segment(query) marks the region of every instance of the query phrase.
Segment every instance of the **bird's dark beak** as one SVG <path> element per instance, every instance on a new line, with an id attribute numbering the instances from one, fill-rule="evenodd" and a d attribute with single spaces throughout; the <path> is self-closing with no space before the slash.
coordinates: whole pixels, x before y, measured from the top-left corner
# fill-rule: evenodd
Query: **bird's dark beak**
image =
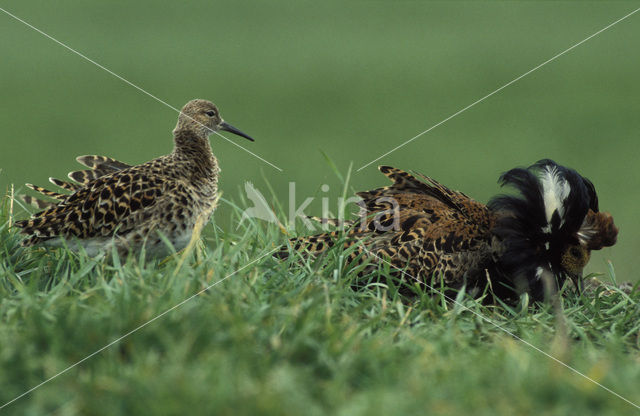
<path id="1" fill-rule="evenodd" d="M 584 273 L 581 272 L 577 273 L 573 273 L 569 274 L 569 277 L 574 285 L 576 290 L 578 294 L 582 293 L 584 288 L 583 279 L 583 274 Z"/>
<path id="2" fill-rule="evenodd" d="M 225 122 L 221 122 L 219 126 L 220 129 L 243 137 L 251 141 L 254 141 L 254 139 L 233 126 Z"/>

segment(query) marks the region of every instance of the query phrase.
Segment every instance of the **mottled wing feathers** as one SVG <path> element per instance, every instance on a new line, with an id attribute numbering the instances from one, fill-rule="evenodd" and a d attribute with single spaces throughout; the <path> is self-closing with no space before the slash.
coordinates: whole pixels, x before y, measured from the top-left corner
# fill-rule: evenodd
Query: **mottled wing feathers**
<path id="1" fill-rule="evenodd" d="M 536 300 L 544 298 L 543 276 L 554 276 L 558 285 L 570 277 L 578 285 L 590 252 L 616 243 L 618 231 L 610 214 L 598 211 L 598 200 L 594 185 L 574 170 L 545 159 L 527 168 L 515 168 L 502 175 L 499 183 L 514 187 L 518 194 L 495 196 L 487 206 L 474 201 L 462 193 L 451 190 L 428 177 L 384 166 L 379 169 L 394 182 L 388 186 L 357 194 L 362 198 L 360 217 L 344 234 L 344 247 L 356 247 L 350 260 L 370 260 L 363 269 L 369 270 L 384 261 L 408 272 L 406 278 L 417 278 L 426 284 L 431 276 L 439 277 L 449 288 L 457 288 L 466 282 L 470 287 L 482 287 L 490 275 L 495 295 L 508 299 L 519 291 L 526 291 Z M 334 232 L 290 240 L 294 249 L 317 254 L 332 246 L 338 235 Z M 286 256 L 289 251 L 282 249 L 280 256 Z"/>
<path id="2" fill-rule="evenodd" d="M 104 156 L 92 155 L 86 155 L 82 156 L 78 156 L 76 159 L 78 162 L 90 168 L 95 169 L 110 169 L 111 171 L 115 171 L 125 169 L 131 167 L 131 165 L 122 162 L 109 157 Z"/>
<path id="3" fill-rule="evenodd" d="M 42 194 L 43 195 L 56 199 L 61 200 L 65 199 L 68 195 L 60 193 L 52 191 L 51 191 L 39 186 L 27 183 L 26 186 L 31 189 Z"/>
<path id="4" fill-rule="evenodd" d="M 68 174 L 69 178 L 77 182 L 76 183 L 65 181 L 51 177 L 48 179 L 51 183 L 63 189 L 71 192 L 75 192 L 93 180 L 110 173 L 130 167 L 131 166 L 124 163 L 108 157 L 95 155 L 84 155 L 75 159 L 80 163 L 93 169 L 71 172 Z M 35 185 L 30 184 L 26 184 L 26 186 L 43 195 L 59 200 L 63 200 L 69 196 L 67 194 L 51 191 Z M 26 203 L 39 209 L 53 207 L 55 203 L 38 199 L 24 194 L 21 199 Z"/>
<path id="5" fill-rule="evenodd" d="M 452 286 L 461 285 L 468 271 L 482 266 L 490 256 L 491 240 L 490 229 L 495 219 L 485 206 L 472 200 L 463 194 L 449 189 L 429 178 L 421 175 L 425 182 L 404 171 L 383 165 L 379 170 L 393 181 L 392 185 L 356 194 L 362 198 L 360 217 L 345 233 L 345 248 L 356 246 L 351 252 L 350 259 L 375 260 L 371 263 L 380 263 L 379 258 L 387 259 L 395 268 L 405 269 L 410 276 L 423 279 L 435 273 L 441 273 L 446 283 Z M 289 240 L 295 250 L 317 254 L 332 246 L 341 233 L 334 232 Z M 288 251 L 284 247 L 278 256 L 286 257 Z"/>
<path id="6" fill-rule="evenodd" d="M 429 182 L 431 186 L 429 186 L 432 195 L 442 201 L 446 200 L 448 205 L 458 211 L 470 220 L 489 228 L 492 224 L 488 221 L 491 217 L 490 212 L 486 205 L 478 202 L 472 199 L 465 194 L 459 191 L 455 191 L 448 188 L 431 178 L 416 172 L 416 175 Z"/>
<path id="7" fill-rule="evenodd" d="M 371 246 L 374 252 L 384 257 L 388 257 L 393 266 L 399 268 L 408 267 L 409 275 L 418 278 L 427 278 L 434 274 L 441 274 L 445 283 L 450 286 L 461 285 L 467 272 L 479 267 L 490 257 L 491 241 L 489 230 L 472 221 L 458 210 L 440 207 L 436 209 L 401 209 L 398 218 L 398 229 L 393 232 L 386 232 L 378 238 L 374 238 Z M 491 222 L 488 217 L 484 222 Z"/>
<path id="8" fill-rule="evenodd" d="M 405 171 L 388 166 L 380 166 L 379 170 L 395 183 L 390 186 L 376 189 L 372 191 L 356 193 L 363 199 L 365 205 L 375 207 L 375 200 L 385 196 L 394 198 L 401 204 L 405 203 L 408 208 L 431 210 L 435 207 L 442 210 L 442 203 L 448 208 L 457 211 L 474 222 L 478 222 L 488 226 L 485 222 L 489 216 L 489 211 L 486 206 L 473 200 L 461 192 L 452 190 L 433 179 L 424 175 L 416 173 L 423 181 Z"/>
<path id="9" fill-rule="evenodd" d="M 323 225 L 329 225 L 335 227 L 350 227 L 356 222 L 352 220 L 342 220 L 338 219 L 326 218 L 314 216 L 307 216 L 308 219 L 315 221 Z"/>
<path id="10" fill-rule="evenodd" d="M 73 183 L 64 181 L 51 177 L 50 176 L 49 180 L 51 183 L 61 188 L 71 192 L 75 192 L 82 187 L 78 184 Z"/>
<path id="11" fill-rule="evenodd" d="M 456 193 L 441 185 L 434 180 L 425 176 L 421 175 L 428 183 L 424 183 L 405 171 L 388 166 L 380 166 L 379 169 L 382 173 L 394 182 L 393 185 L 380 189 L 389 192 L 396 192 L 420 194 L 429 195 L 452 208 L 457 208 L 456 201 L 457 197 Z"/>
<path id="12" fill-rule="evenodd" d="M 85 155 L 76 158 L 76 161 L 92 169 L 69 172 L 68 177 L 73 180 L 81 184 L 86 184 L 101 177 L 132 166 L 108 157 L 93 155 Z"/>
<path id="13" fill-rule="evenodd" d="M 21 195 L 21 199 L 28 205 L 41 210 L 52 207 L 53 206 L 57 204 L 55 203 L 41 200 L 28 195 Z"/>
<path id="14" fill-rule="evenodd" d="M 145 208 L 151 207 L 163 195 L 163 184 L 160 178 L 145 175 L 145 164 L 135 167 L 119 170 L 91 181 L 70 195 L 64 195 L 59 203 L 33 215 L 30 219 L 16 222 L 17 226 L 32 237 L 24 241 L 27 245 L 58 236 L 72 236 L 83 238 L 110 236 L 117 230 L 120 235 L 132 229 L 133 225 L 141 220 L 136 214 L 142 214 Z"/>

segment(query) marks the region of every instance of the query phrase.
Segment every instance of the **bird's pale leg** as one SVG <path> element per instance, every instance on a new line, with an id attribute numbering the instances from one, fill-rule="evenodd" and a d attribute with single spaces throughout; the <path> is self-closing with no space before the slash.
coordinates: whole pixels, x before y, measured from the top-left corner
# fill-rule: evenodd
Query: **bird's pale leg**
<path id="1" fill-rule="evenodd" d="M 186 247 L 180 252 L 176 253 L 176 255 L 180 253 L 180 258 L 174 272 L 174 277 L 178 273 L 186 259 L 193 250 L 196 244 L 200 239 L 201 233 L 209 218 L 210 212 L 205 213 L 201 213 L 196 220 L 190 240 Z M 213 205 L 214 209 L 221 195 L 219 192 Z"/>

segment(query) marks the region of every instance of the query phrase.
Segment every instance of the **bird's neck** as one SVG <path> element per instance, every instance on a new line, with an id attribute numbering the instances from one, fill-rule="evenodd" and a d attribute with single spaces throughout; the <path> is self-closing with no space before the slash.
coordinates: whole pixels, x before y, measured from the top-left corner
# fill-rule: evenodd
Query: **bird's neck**
<path id="1" fill-rule="evenodd" d="M 204 177 L 215 176 L 218 171 L 217 160 L 214 155 L 211 148 L 208 137 L 203 137 L 192 132 L 188 131 L 174 131 L 174 145 L 173 155 L 176 159 L 182 162 L 200 176 Z"/>

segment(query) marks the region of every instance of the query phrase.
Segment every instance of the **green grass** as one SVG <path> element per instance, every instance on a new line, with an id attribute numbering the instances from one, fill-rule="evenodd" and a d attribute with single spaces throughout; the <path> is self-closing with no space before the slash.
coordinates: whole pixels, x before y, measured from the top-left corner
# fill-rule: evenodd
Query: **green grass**
<path id="1" fill-rule="evenodd" d="M 239 270 L 285 240 L 277 228 L 251 222 L 236 230 L 240 210 L 232 204 L 222 204 L 216 213 L 218 228 L 208 225 L 203 243 L 188 258 L 148 263 L 135 258 L 115 265 L 61 251 L 23 250 L 7 222 L 7 199 L 1 200 L 0 225 L 0 406 L 230 274 L 229 278 L 1 410 L 0 415 L 149 414 L 441 414 L 635 414 L 638 410 L 476 316 L 475 311 L 638 404 L 640 400 L 638 295 L 566 296 L 561 315 L 549 308 L 485 306 L 463 297 L 466 309 L 421 293 L 414 299 L 399 298 L 394 288 L 374 285 L 363 291 L 351 291 L 354 272 L 344 268 L 338 251 L 311 263 L 281 264 L 268 256 Z M 339 172 L 357 168 L 444 119 L 637 8 L 636 1 L 584 2 L 290 2 L 197 1 L 159 5 L 151 0 L 120 2 L 36 0 L 1 6 L 174 106 L 197 97 L 216 101 L 227 120 L 256 138 L 256 143 L 239 143 L 285 170 L 281 173 L 222 140 L 211 140 L 222 167 L 221 186 L 227 197 L 249 180 L 264 193 L 265 184 L 273 186 L 269 201 L 287 207 L 289 182 L 296 182 L 296 205 L 309 196 L 317 196 L 307 213 L 318 214 L 320 196 L 335 201 L 345 190 Z M 640 247 L 638 141 L 639 14 L 635 14 L 376 163 L 417 170 L 484 202 L 500 191 L 495 183 L 501 172 L 548 157 L 576 169 L 596 184 L 602 209 L 611 212 L 620 230 L 618 245 L 593 256 L 588 271 L 601 272 L 612 258 L 620 281 L 638 281 L 634 259 Z M 47 176 L 64 177 L 78 154 L 104 154 L 135 164 L 169 152 L 176 113 L 2 13 L 0 35 L 4 39 L 0 81 L 4 111 L 0 112 L 0 190 L 27 182 L 45 184 Z M 388 183 L 373 167 L 352 174 L 353 189 L 364 190 Z M 612 267 L 601 280 L 614 279 Z"/>
<path id="2" fill-rule="evenodd" d="M 110 262 L 72 254 L 64 250 L 47 251 L 21 248 L 15 230 L 8 230 L 6 198 L 0 213 L 0 369 L 0 403 L 7 402 L 209 286 L 214 286 L 1 410 L 0 414 L 118 415 L 141 414 L 277 414 L 501 414 L 583 414 L 606 415 L 636 414 L 637 409 L 550 359 L 480 317 L 485 317 L 518 337 L 552 355 L 632 401 L 639 403 L 639 291 L 630 297 L 620 292 L 583 295 L 568 294 L 562 301 L 562 313 L 556 313 L 550 305 L 529 306 L 525 300 L 515 307 L 484 305 L 460 295 L 458 305 L 420 291 L 414 299 L 402 298 L 394 287 L 376 283 L 361 291 L 350 289 L 356 273 L 343 266 L 342 253 L 335 249 L 320 259 L 304 262 L 279 262 L 267 256 L 250 263 L 285 240 L 277 227 L 249 221 L 236 232 L 225 232 L 210 225 L 202 242 L 181 262 L 179 257 L 162 262 L 144 262 L 139 258 Z"/>
<path id="3" fill-rule="evenodd" d="M 239 137 L 236 142 L 283 169 L 281 173 L 215 135 L 210 141 L 222 167 L 221 188 L 228 193 L 250 180 L 262 191 L 264 177 L 273 185 L 278 201 L 287 201 L 289 181 L 296 183 L 298 201 L 319 192 L 323 183 L 331 187 L 323 194 L 335 201 L 341 186 L 325 163 L 323 153 L 329 155 L 343 173 L 351 163 L 357 169 L 639 7 L 639 1 L 347 1 L 312 2 L 283 0 L 265 2 L 192 0 L 187 7 L 180 3 L 158 4 L 153 0 L 103 2 L 96 0 L 28 1 L 1 6 L 177 108 L 193 98 L 208 98 L 218 105 L 225 120 L 256 138 L 253 144 Z M 636 82 L 640 60 L 635 39 L 640 38 L 640 12 L 623 21 L 352 176 L 355 190 L 372 189 L 388 182 L 374 167 L 383 164 L 419 171 L 484 203 L 501 191 L 496 183 L 500 173 L 547 157 L 577 170 L 595 183 L 602 210 L 611 212 L 621 232 L 616 247 L 595 254 L 588 272 L 604 271 L 607 259 L 613 260 L 620 274 L 638 279 L 632 259 L 640 250 L 640 223 L 636 207 L 640 206 L 638 148 L 640 83 Z M 45 185 L 49 176 L 62 177 L 79 167 L 74 160 L 77 155 L 103 154 L 135 165 L 169 152 L 176 113 L 22 24 L 0 13 L 0 38 L 4 39 L 0 77 L 3 105 L 0 114 L 0 191 L 12 183 L 24 190 L 24 182 Z M 221 205 L 216 218 L 227 221 L 233 210 Z M 315 202 L 308 212 L 320 212 L 320 205 Z"/>

